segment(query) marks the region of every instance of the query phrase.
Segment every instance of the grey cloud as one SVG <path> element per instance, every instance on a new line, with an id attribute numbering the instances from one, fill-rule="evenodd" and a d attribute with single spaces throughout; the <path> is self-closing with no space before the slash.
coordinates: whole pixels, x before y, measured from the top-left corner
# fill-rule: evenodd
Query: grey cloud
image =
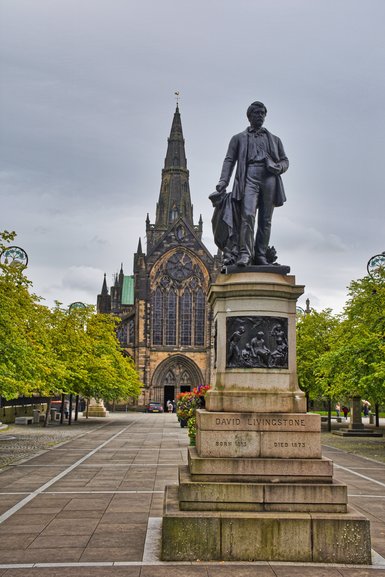
<path id="1" fill-rule="evenodd" d="M 95 302 L 105 271 L 109 279 L 123 261 L 126 274 L 130 273 L 139 236 L 144 240 L 146 213 L 154 220 L 163 163 L 175 104 L 173 92 L 179 90 L 195 220 L 203 213 L 205 244 L 215 253 L 210 226 L 212 209 L 207 197 L 214 189 L 230 136 L 246 127 L 246 107 L 255 99 L 263 100 L 269 108 L 265 126 L 282 138 L 292 166 L 284 176 L 288 202 L 274 214 L 273 239 L 281 261 L 288 265 L 319 308 L 343 306 L 349 281 L 365 274 L 366 261 L 371 255 L 384 250 L 383 215 L 385 211 L 382 168 L 385 145 L 385 44 L 383 32 L 385 5 L 382 0 L 373 0 L 365 4 L 357 0 L 278 0 L 269 3 L 241 0 L 234 4 L 216 0 L 190 2 L 146 0 L 140 2 L 93 0 L 54 2 L 43 0 L 2 0 L 1 51 L 2 55 L 1 138 L 0 227 L 18 231 L 17 242 L 26 249 L 30 257 L 29 272 L 36 291 L 51 300 Z"/>

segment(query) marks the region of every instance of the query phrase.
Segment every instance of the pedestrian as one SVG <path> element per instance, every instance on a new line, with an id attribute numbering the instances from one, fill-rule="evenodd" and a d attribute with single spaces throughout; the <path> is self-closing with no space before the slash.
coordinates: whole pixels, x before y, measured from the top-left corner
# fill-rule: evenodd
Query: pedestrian
<path id="1" fill-rule="evenodd" d="M 347 420 L 347 416 L 349 412 L 349 408 L 348 407 L 344 405 L 342 408 L 342 411 L 344 415 L 345 421 Z"/>
<path id="2" fill-rule="evenodd" d="M 169 399 L 167 402 L 167 408 L 169 413 L 172 413 L 173 411 L 173 405 L 171 401 Z"/>
<path id="3" fill-rule="evenodd" d="M 339 402 L 338 401 L 335 407 L 337 417 L 339 417 L 340 416 L 341 406 Z"/>

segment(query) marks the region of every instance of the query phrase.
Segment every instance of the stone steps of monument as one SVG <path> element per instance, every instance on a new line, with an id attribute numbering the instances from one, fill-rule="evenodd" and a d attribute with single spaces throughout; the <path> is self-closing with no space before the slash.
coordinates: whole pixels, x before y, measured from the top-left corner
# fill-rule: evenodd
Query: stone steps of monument
<path id="1" fill-rule="evenodd" d="M 184 511 L 180 509 L 177 486 L 167 486 L 165 492 L 162 531 L 162 549 L 161 556 L 164 561 L 207 561 L 284 561 L 332 563 L 371 564 L 370 530 L 369 521 L 349 506 L 346 513 L 306 512 L 288 512 L 196 511 Z"/>
<path id="2" fill-rule="evenodd" d="M 344 429 L 344 430 L 333 431 L 333 434 L 336 435 L 346 437 L 383 437 L 383 433 L 379 432 L 377 432 L 371 429 L 367 429 L 355 430 Z"/>
<path id="3" fill-rule="evenodd" d="M 109 413 L 107 410 L 103 409 L 99 409 L 89 408 L 88 415 L 90 417 L 105 417 L 109 415 Z M 84 413 L 84 416 L 86 416 L 86 413 Z"/>
<path id="4" fill-rule="evenodd" d="M 332 483 L 333 471 L 333 464 L 331 460 L 324 457 L 315 459 L 309 458 L 300 459 L 270 458 L 214 457 L 199 457 L 195 447 L 189 447 L 188 454 L 188 465 L 192 480 L 202 482 L 212 481 L 217 482 L 245 482 L 306 483 Z"/>
<path id="5" fill-rule="evenodd" d="M 280 511 L 303 512 L 347 512 L 347 486 L 334 480 L 331 484 L 299 483 L 262 483 L 218 482 L 193 482 L 187 466 L 180 466 L 179 471 L 179 481 L 178 498 L 181 510 L 242 511 Z"/>

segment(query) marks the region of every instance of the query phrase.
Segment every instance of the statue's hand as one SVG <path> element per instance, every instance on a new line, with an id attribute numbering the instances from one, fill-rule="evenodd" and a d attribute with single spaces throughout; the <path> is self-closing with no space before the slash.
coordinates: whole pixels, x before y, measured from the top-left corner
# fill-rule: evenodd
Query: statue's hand
<path id="1" fill-rule="evenodd" d="M 280 165 L 276 163 L 270 157 L 266 159 L 266 167 L 269 172 L 276 175 L 280 175 L 282 171 Z"/>
<path id="2" fill-rule="evenodd" d="M 216 189 L 218 192 L 222 192 L 226 190 L 227 184 L 222 181 L 221 181 L 217 184 Z"/>

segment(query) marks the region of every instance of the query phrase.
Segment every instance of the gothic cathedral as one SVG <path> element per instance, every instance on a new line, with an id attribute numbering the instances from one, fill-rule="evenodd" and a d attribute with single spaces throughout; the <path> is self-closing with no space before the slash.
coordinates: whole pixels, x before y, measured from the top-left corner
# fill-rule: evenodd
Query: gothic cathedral
<path id="1" fill-rule="evenodd" d="M 148 214 L 146 221 L 147 251 L 143 251 L 140 238 L 137 251 L 134 255 L 134 268 L 132 276 L 125 276 L 122 265 L 109 294 L 105 275 L 101 293 L 97 298 L 97 312 L 117 314 L 122 320 L 118 334 L 122 346 L 134 360 L 142 381 L 145 385 L 141 402 L 146 405 L 150 400 L 160 402 L 165 406 L 168 400 L 174 400 L 178 393 L 190 390 L 199 385 L 209 383 L 212 366 L 211 349 L 212 334 L 211 323 L 211 313 L 207 298 L 209 286 L 215 279 L 220 269 L 220 256 L 213 257 L 202 243 L 202 218 L 194 225 L 189 183 L 189 178 L 180 113 L 177 105 L 172 124 L 162 176 L 159 198 L 156 208 L 155 224 L 151 224 Z"/>

